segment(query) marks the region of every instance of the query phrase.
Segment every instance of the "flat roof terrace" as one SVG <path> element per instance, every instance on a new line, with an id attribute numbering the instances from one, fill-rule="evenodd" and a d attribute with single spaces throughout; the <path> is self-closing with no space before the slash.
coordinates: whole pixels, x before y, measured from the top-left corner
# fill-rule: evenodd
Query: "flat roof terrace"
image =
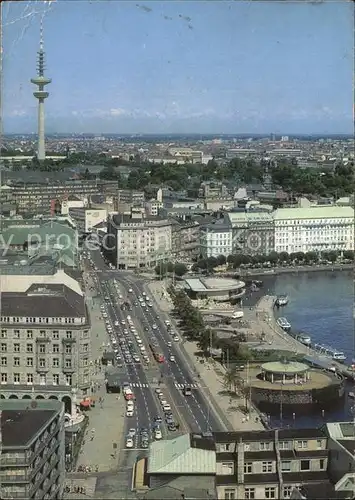
<path id="1" fill-rule="evenodd" d="M 2 443 L 4 447 L 25 447 L 29 445 L 35 437 L 48 423 L 56 413 L 54 410 L 41 410 L 29 409 L 27 410 L 3 410 L 1 415 L 2 437 Z"/>
<path id="2" fill-rule="evenodd" d="M 229 279 L 221 278 L 192 278 L 190 279 L 186 279 L 185 282 L 188 288 L 190 288 L 193 292 L 202 293 L 210 293 L 215 292 L 227 293 L 235 290 L 239 290 L 245 287 L 245 282 L 238 280 Z"/>

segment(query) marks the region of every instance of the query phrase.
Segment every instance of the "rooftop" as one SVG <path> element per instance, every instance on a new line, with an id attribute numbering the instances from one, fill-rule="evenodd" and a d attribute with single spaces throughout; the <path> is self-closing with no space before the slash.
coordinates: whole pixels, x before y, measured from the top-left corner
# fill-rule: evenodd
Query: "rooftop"
<path id="1" fill-rule="evenodd" d="M 171 440 L 164 440 L 151 443 L 149 451 L 148 466 L 147 474 L 215 474 L 216 468 L 216 459 L 214 442 L 197 434 L 186 434 Z"/>
<path id="2" fill-rule="evenodd" d="M 36 400 L 1 400 L 2 411 L 1 415 L 2 443 L 3 447 L 28 447 L 36 437 L 48 424 L 55 416 L 63 410 L 63 406 L 61 402 L 53 400 L 40 401 Z"/>
<path id="3" fill-rule="evenodd" d="M 263 371 L 267 372 L 285 374 L 291 374 L 302 373 L 309 370 L 309 365 L 302 363 L 293 361 L 287 362 L 275 361 L 277 362 L 270 362 L 264 363 L 261 367 Z"/>
<path id="4" fill-rule="evenodd" d="M 86 317 L 85 301 L 82 295 L 78 294 L 63 284 L 50 284 L 52 285 L 33 284 L 26 292 L 3 292 L 1 299 L 1 315 L 5 317 L 35 317 L 33 318 L 46 317 L 58 318 L 65 317 L 71 318 L 80 317 Z"/>
<path id="5" fill-rule="evenodd" d="M 199 292 L 218 291 L 225 292 L 245 287 L 245 283 L 241 281 L 231 279 L 217 278 L 192 278 L 184 280 L 186 284 L 193 292 Z"/>
<path id="6" fill-rule="evenodd" d="M 312 206 L 305 208 L 283 208 L 277 209 L 274 213 L 274 219 L 277 220 L 310 219 L 327 218 L 354 218 L 354 209 L 349 206 Z"/>

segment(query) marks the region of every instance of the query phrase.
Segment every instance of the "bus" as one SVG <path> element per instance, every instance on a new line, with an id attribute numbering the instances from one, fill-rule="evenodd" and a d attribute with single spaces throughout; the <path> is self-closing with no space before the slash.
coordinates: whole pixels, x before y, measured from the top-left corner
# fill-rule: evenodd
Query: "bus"
<path id="1" fill-rule="evenodd" d="M 159 348 L 151 344 L 149 346 L 153 355 L 155 360 L 159 363 L 163 363 L 165 358 L 164 357 L 163 353 L 159 350 Z"/>

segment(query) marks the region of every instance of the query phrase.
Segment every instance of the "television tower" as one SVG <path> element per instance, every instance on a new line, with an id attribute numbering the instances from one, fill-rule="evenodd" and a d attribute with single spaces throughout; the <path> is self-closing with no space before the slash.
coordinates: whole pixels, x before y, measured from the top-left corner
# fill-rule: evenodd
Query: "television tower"
<path id="1" fill-rule="evenodd" d="M 41 21 L 40 32 L 40 48 L 38 52 L 37 67 L 37 76 L 30 81 L 39 88 L 33 94 L 36 99 L 38 99 L 38 146 L 37 157 L 39 161 L 45 160 L 45 135 L 44 120 L 45 116 L 44 111 L 44 103 L 45 99 L 49 96 L 48 92 L 44 90 L 47 84 L 51 83 L 51 79 L 44 76 L 45 64 L 45 55 L 43 39 L 43 17 Z"/>

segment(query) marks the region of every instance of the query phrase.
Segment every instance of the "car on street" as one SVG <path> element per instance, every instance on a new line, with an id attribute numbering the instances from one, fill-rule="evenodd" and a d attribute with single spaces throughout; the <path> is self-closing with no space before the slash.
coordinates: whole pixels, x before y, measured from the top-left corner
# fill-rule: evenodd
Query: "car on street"
<path id="1" fill-rule="evenodd" d="M 128 431 L 128 437 L 131 437 L 132 438 L 136 436 L 136 429 L 134 428 L 130 428 Z"/>
<path id="2" fill-rule="evenodd" d="M 170 341 L 168 341 L 167 344 L 168 347 L 172 347 L 172 342 Z"/>
<path id="3" fill-rule="evenodd" d="M 160 429 L 158 427 L 157 429 L 155 429 L 154 433 L 154 437 L 157 441 L 158 440 L 162 439 L 162 433 Z"/>
<path id="4" fill-rule="evenodd" d="M 141 448 L 146 449 L 149 447 L 149 439 L 142 439 L 141 442 Z"/>
<path id="5" fill-rule="evenodd" d="M 174 362 L 175 364 L 176 360 L 174 355 L 170 355 L 169 358 L 169 360 L 170 362 Z"/>
<path id="6" fill-rule="evenodd" d="M 162 394 L 162 390 L 160 388 L 156 388 L 155 391 L 155 392 L 157 395 Z"/>
<path id="7" fill-rule="evenodd" d="M 153 330 L 156 330 L 157 329 L 157 325 L 155 324 L 152 325 Z"/>
<path id="8" fill-rule="evenodd" d="M 158 416 L 154 417 L 154 421 L 157 425 L 158 424 L 162 423 L 162 418 L 161 416 Z"/>
<path id="9" fill-rule="evenodd" d="M 167 427 L 169 431 L 173 431 L 172 432 L 177 430 L 176 424 L 174 423 L 170 423 L 166 425 L 168 426 Z"/>
<path id="10" fill-rule="evenodd" d="M 126 448 L 133 448 L 134 444 L 133 439 L 129 437 L 126 440 Z"/>
<path id="11" fill-rule="evenodd" d="M 168 412 L 168 411 L 170 412 L 171 411 L 171 407 L 170 404 L 167 404 L 163 405 L 163 408 L 164 412 Z"/>
<path id="12" fill-rule="evenodd" d="M 168 404 L 166 400 L 164 399 L 160 399 L 161 406 L 163 407 Z"/>
<path id="13" fill-rule="evenodd" d="M 128 291 L 129 293 L 133 293 L 133 289 L 131 288 L 129 288 Z"/>
<path id="14" fill-rule="evenodd" d="M 126 417 L 133 417 L 134 415 L 134 409 L 132 408 L 130 408 L 126 410 Z"/>
<path id="15" fill-rule="evenodd" d="M 173 338 L 173 339 L 175 342 L 179 342 L 179 338 L 176 334 Z"/>

